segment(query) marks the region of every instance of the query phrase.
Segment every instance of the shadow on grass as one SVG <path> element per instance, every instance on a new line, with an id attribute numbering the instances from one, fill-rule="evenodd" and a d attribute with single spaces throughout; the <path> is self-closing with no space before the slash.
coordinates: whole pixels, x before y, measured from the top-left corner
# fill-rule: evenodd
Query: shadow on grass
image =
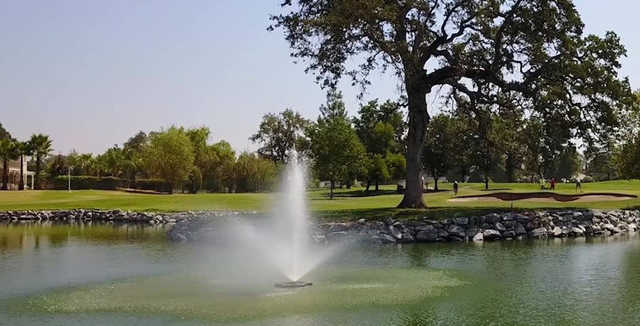
<path id="1" fill-rule="evenodd" d="M 382 221 L 388 218 L 399 219 L 418 219 L 425 218 L 437 220 L 449 218 L 479 216 L 486 215 L 492 213 L 523 212 L 528 211 L 547 211 L 588 210 L 588 208 L 580 207 L 538 207 L 534 209 L 530 208 L 488 207 L 435 207 L 423 209 L 402 209 L 390 207 L 391 208 L 362 209 L 340 210 L 323 210 L 313 212 L 313 216 L 322 221 L 328 222 L 333 221 L 337 222 L 356 221 L 363 218 L 369 220 L 378 220 Z M 640 209 L 640 205 L 626 208 L 627 209 Z"/>
<path id="2" fill-rule="evenodd" d="M 348 198 L 369 197 L 387 195 L 402 195 L 396 190 L 389 189 L 387 190 L 381 190 L 377 191 L 373 190 L 368 191 L 362 190 L 354 190 L 346 191 L 334 192 L 334 198 Z M 436 191 L 434 190 L 430 190 L 423 192 L 426 194 L 447 192 L 451 192 L 451 189 L 440 189 Z M 330 193 L 326 192 L 321 195 L 322 199 L 327 199 L 330 197 Z"/>
<path id="3" fill-rule="evenodd" d="M 362 190 L 352 190 L 348 191 L 338 192 L 334 193 L 334 197 L 366 197 L 382 195 L 390 195 L 397 194 L 397 190 L 381 190 L 377 191 L 373 190 L 367 191 L 369 192 Z M 327 192 L 324 196 L 324 197 L 329 198 L 329 193 Z"/>
<path id="4" fill-rule="evenodd" d="M 440 219 L 451 218 L 465 216 L 473 216 L 484 215 L 495 212 L 502 212 L 523 211 L 527 209 L 513 208 L 487 208 L 483 207 L 479 208 L 469 207 L 437 207 L 422 209 L 404 209 L 389 207 L 391 208 L 361 209 L 335 210 L 324 210 L 312 212 L 315 218 L 326 221 L 356 221 L 363 218 L 369 220 L 383 220 L 388 218 L 399 219 L 417 219 L 421 218 Z"/>

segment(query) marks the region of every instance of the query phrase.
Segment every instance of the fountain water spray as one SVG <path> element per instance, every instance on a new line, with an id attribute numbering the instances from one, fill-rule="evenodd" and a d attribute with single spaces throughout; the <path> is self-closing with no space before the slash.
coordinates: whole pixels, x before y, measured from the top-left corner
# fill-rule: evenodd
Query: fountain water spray
<path id="1" fill-rule="evenodd" d="M 293 152 L 283 178 L 282 186 L 271 214 L 266 220 L 250 223 L 245 220 L 234 220 L 231 231 L 235 240 L 234 249 L 239 252 L 244 248 L 260 255 L 255 260 L 260 260 L 276 268 L 288 281 L 277 283 L 275 287 L 294 287 L 311 286 L 310 282 L 299 281 L 307 274 L 337 251 L 338 246 L 319 245 L 313 242 L 311 231 L 312 226 L 306 198 L 306 169 L 304 163 L 298 159 L 297 154 Z"/>

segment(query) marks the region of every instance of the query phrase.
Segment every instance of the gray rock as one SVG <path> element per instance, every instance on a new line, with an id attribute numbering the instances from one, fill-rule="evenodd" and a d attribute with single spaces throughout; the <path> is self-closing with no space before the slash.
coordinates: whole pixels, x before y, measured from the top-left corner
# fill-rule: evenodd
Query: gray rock
<path id="1" fill-rule="evenodd" d="M 570 232 L 570 235 L 578 237 L 583 236 L 584 232 L 584 230 L 578 227 L 573 227 Z"/>
<path id="2" fill-rule="evenodd" d="M 402 239 L 402 233 L 399 226 L 390 225 L 389 228 L 389 230 L 392 236 L 397 239 L 399 240 Z"/>
<path id="3" fill-rule="evenodd" d="M 478 232 L 475 236 L 474 235 L 472 240 L 475 242 L 482 242 L 484 240 L 484 236 L 482 232 Z"/>
<path id="4" fill-rule="evenodd" d="M 529 232 L 529 237 L 534 238 L 542 238 L 547 236 L 547 231 L 545 228 L 541 227 L 539 228 L 537 228 Z"/>
<path id="5" fill-rule="evenodd" d="M 483 231 L 483 239 L 486 240 L 492 241 L 493 240 L 497 240 L 501 238 L 501 234 L 499 231 L 491 229 L 488 229 Z"/>
<path id="6" fill-rule="evenodd" d="M 507 230 L 506 228 L 502 223 L 498 222 L 496 224 L 495 222 L 495 227 L 497 231 L 503 232 Z"/>
<path id="7" fill-rule="evenodd" d="M 502 236 L 505 238 L 515 238 L 516 234 L 515 231 L 509 230 L 504 232 L 503 232 Z"/>
<path id="8" fill-rule="evenodd" d="M 432 226 L 427 226 L 427 227 L 421 230 L 416 233 L 416 241 L 423 242 L 433 242 L 437 241 L 438 237 L 438 230 Z"/>
<path id="9" fill-rule="evenodd" d="M 525 228 L 522 224 L 518 223 L 517 223 L 515 227 L 515 233 L 518 235 L 526 235 L 527 233 L 527 232 Z"/>
<path id="10" fill-rule="evenodd" d="M 458 225 L 450 225 L 447 231 L 448 231 L 449 235 L 452 236 L 454 236 L 463 239 L 466 237 L 466 230 L 462 227 Z"/>

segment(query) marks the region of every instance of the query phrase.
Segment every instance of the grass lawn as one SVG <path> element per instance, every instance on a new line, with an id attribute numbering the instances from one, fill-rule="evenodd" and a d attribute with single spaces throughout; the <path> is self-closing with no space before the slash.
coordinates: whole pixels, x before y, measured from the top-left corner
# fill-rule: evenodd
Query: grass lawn
<path id="1" fill-rule="evenodd" d="M 490 201 L 448 202 L 453 196 L 450 184 L 442 184 L 440 188 L 447 191 L 425 194 L 425 201 L 430 208 L 423 210 L 406 210 L 394 208 L 401 201 L 401 195 L 394 193 L 395 186 L 384 186 L 378 194 L 366 195 L 361 188 L 338 190 L 334 199 L 329 201 L 327 189 L 309 191 L 308 196 L 312 211 L 315 216 L 335 220 L 341 219 L 374 218 L 391 216 L 404 217 L 429 215 L 435 217 L 477 213 L 489 210 L 564 208 L 585 208 L 608 209 L 640 207 L 640 199 L 620 201 L 572 202 L 541 202 L 519 201 L 510 202 Z M 134 210 L 147 211 L 219 210 L 265 211 L 278 194 L 211 194 L 203 193 L 195 195 L 184 194 L 164 195 L 137 194 L 114 191 L 83 190 L 83 191 L 18 191 L 0 192 L 0 210 L 64 209 L 83 208 Z M 583 184 L 583 192 L 613 192 L 640 196 L 640 179 L 630 181 L 615 181 Z M 504 191 L 513 192 L 530 192 L 539 191 L 538 184 L 491 184 L 490 192 Z M 487 194 L 482 184 L 461 184 L 459 195 Z M 575 186 L 571 184 L 558 184 L 555 192 L 569 194 L 575 193 Z"/>

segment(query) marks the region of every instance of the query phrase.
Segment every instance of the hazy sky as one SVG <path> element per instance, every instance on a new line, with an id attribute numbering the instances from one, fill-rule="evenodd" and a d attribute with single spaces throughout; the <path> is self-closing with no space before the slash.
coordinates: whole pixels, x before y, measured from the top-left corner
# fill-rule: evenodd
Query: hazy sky
<path id="1" fill-rule="evenodd" d="M 50 1 L 0 0 L 0 121 L 17 139 L 24 139 L 37 132 L 52 135 L 56 152 L 66 153 L 73 149 L 83 152 L 101 152 L 114 144 L 121 144 L 138 130 L 155 130 L 174 124 L 190 127 L 206 125 L 213 131 L 212 141 L 226 139 L 237 150 L 252 150 L 257 147 L 247 139 L 255 131 L 263 114 L 293 108 L 308 118 L 316 118 L 318 106 L 324 102 L 324 93 L 304 71 L 304 67 L 293 63 L 281 32 L 267 32 L 268 14 L 278 12 L 280 0 L 208 0 L 168 1 L 116 0 L 56 0 Z M 620 35 L 628 51 L 628 58 L 624 59 L 622 74 L 630 76 L 634 89 L 639 87 L 640 66 L 634 59 L 640 49 L 640 35 L 637 31 L 637 15 L 640 5 L 630 0 L 576 0 L 588 32 L 599 34 L 612 29 Z M 389 76 L 378 76 L 366 98 L 398 98 L 396 80 Z M 351 114 L 357 112 L 356 90 L 347 83 L 342 88 Z"/>

